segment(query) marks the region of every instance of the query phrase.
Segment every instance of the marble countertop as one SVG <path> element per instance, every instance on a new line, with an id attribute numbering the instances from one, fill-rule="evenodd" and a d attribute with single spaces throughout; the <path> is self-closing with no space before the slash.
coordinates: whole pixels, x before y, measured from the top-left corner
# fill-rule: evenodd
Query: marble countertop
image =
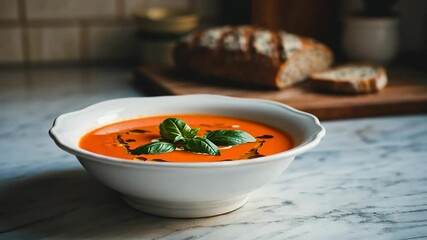
<path id="1" fill-rule="evenodd" d="M 157 239 L 161 240 L 194 239 L 333 239 L 427 239 L 427 115 L 402 116 L 322 122 L 328 131 L 320 146 L 296 158 L 292 165 L 277 179 L 252 194 L 247 204 L 239 210 L 220 216 L 197 219 L 172 219 L 153 216 L 137 212 L 124 204 L 116 194 L 94 180 L 73 156 L 59 149 L 47 135 L 55 117 L 63 113 L 79 109 L 102 100 L 145 95 L 132 85 L 132 70 L 124 68 L 62 68 L 28 70 L 16 69 L 0 70 L 0 239 Z"/>

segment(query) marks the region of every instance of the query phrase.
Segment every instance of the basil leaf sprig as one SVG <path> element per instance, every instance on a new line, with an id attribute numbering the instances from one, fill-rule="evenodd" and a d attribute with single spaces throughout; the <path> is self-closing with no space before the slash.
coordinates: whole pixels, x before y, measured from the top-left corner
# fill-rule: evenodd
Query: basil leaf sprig
<path id="1" fill-rule="evenodd" d="M 179 141 L 181 140 L 185 141 L 189 139 L 194 138 L 199 130 L 199 128 L 193 129 L 187 124 L 181 120 L 177 118 L 169 118 L 165 120 L 159 125 L 160 130 L 160 134 L 162 138 L 166 140 L 174 143 Z"/>
<path id="2" fill-rule="evenodd" d="M 239 130 L 217 130 L 215 131 L 211 131 L 204 136 L 215 144 L 221 146 L 232 146 L 246 143 L 251 142 L 255 142 L 256 140 L 255 138 L 246 132 Z"/>
<path id="3" fill-rule="evenodd" d="M 189 139 L 184 145 L 184 149 L 191 152 L 208 153 L 206 154 L 218 156 L 221 155 L 218 147 L 212 142 L 208 139 L 204 137 L 195 137 L 197 138 Z"/>
<path id="4" fill-rule="evenodd" d="M 134 155 L 148 154 L 161 153 L 165 153 L 174 151 L 176 148 L 176 146 L 172 143 L 166 142 L 162 142 L 158 141 L 160 142 L 152 142 L 138 147 L 131 151 L 131 154 Z"/>
<path id="5" fill-rule="evenodd" d="M 131 151 L 131 155 L 152 154 L 157 154 L 171 152 L 175 150 L 177 144 L 183 146 L 184 150 L 192 152 L 201 153 L 217 156 L 221 155 L 218 146 L 232 146 L 252 142 L 256 142 L 256 139 L 248 133 L 240 130 L 217 130 L 207 133 L 204 137 L 196 136 L 200 129 L 196 128 L 193 129 L 183 121 L 177 118 L 168 118 L 159 125 L 160 134 L 162 141 L 149 143 L 138 147 Z"/>

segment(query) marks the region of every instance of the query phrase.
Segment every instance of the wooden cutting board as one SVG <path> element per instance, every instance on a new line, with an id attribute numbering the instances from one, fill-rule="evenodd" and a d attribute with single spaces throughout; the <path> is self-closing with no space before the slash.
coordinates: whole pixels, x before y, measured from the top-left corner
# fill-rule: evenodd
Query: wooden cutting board
<path id="1" fill-rule="evenodd" d="M 218 80 L 206 79 L 199 77 L 191 77 L 175 71 L 173 68 L 165 67 L 150 67 L 146 66 L 138 69 L 136 73 L 136 80 L 137 86 L 147 93 L 153 95 L 161 95 L 208 94 L 215 94 L 238 97 L 267 99 L 284 103 L 300 110 L 315 114 L 320 120 L 325 120 L 366 117 L 371 116 L 379 116 L 403 114 L 427 113 L 427 74 L 403 69 L 396 69 L 389 72 L 389 82 L 386 88 L 380 92 L 375 94 L 361 95 L 344 95 L 314 92 L 307 84 L 301 84 L 289 89 L 282 90 L 278 90 L 254 88 L 247 88 L 231 83 L 218 82 Z"/>

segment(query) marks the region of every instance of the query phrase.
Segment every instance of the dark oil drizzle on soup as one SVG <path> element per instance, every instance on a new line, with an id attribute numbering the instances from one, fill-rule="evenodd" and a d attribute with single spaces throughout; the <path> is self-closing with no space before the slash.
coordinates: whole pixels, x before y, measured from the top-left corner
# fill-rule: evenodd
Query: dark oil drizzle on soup
<path id="1" fill-rule="evenodd" d="M 132 151 L 132 150 L 129 145 L 128 142 L 134 142 L 137 140 L 133 139 L 129 139 L 125 140 L 122 138 L 122 134 L 130 135 L 133 134 L 142 134 L 150 132 L 151 131 L 140 129 L 133 129 L 128 131 L 120 133 L 117 133 L 116 139 L 118 143 L 118 146 L 121 146 L 125 148 L 130 156 Z M 258 136 L 255 138 L 261 139 L 256 146 L 252 148 L 246 153 L 242 155 L 240 159 L 252 159 L 262 157 L 266 155 L 264 155 L 259 153 L 258 151 L 263 145 L 266 141 L 265 139 L 269 139 L 274 138 L 274 136 L 265 134 L 267 135 L 264 135 Z M 200 124 L 199 126 L 211 127 L 215 126 L 216 127 L 232 127 L 230 126 L 225 126 L 225 124 L 219 123 L 211 125 L 207 124 Z M 146 157 L 138 156 L 133 159 L 136 160 L 145 161 L 149 160 Z M 148 161 L 163 162 L 168 162 L 167 160 L 158 158 L 154 158 L 154 159 Z M 223 160 L 217 160 L 220 161 L 234 161 L 231 159 L 225 159 Z M 209 132 L 213 130 L 211 130 L 206 130 L 206 132 Z"/>
<path id="2" fill-rule="evenodd" d="M 258 136 L 255 138 L 266 139 L 270 139 L 275 137 L 271 135 L 269 135 L 265 134 L 267 135 Z"/>
<path id="3" fill-rule="evenodd" d="M 128 143 L 123 139 L 121 134 L 117 134 L 116 139 L 118 143 L 119 146 L 123 146 L 127 151 L 129 153 L 133 150 L 131 149 L 130 148 L 130 147 Z"/>

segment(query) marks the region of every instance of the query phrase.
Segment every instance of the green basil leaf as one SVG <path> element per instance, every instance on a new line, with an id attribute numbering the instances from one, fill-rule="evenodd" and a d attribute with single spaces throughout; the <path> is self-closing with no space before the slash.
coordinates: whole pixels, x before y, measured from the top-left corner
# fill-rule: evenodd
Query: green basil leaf
<path id="1" fill-rule="evenodd" d="M 152 154 L 157 154 L 171 152 L 175 150 L 177 148 L 176 147 L 173 143 L 163 142 L 152 142 L 138 147 L 131 151 L 131 155 Z"/>
<path id="2" fill-rule="evenodd" d="M 200 153 L 204 153 L 217 156 L 221 155 L 219 150 L 217 146 L 206 138 L 202 137 L 195 137 L 197 138 L 188 139 L 186 143 L 184 145 L 184 149 L 187 151 L 195 152 Z"/>
<path id="3" fill-rule="evenodd" d="M 186 138 L 194 138 L 200 129 L 201 128 L 194 128 L 196 129 L 191 129 L 191 131 L 186 134 L 185 137 Z"/>
<path id="4" fill-rule="evenodd" d="M 256 142 L 256 139 L 248 133 L 240 130 L 215 130 L 217 131 L 212 131 L 206 134 L 205 137 L 215 144 L 221 146 L 230 146 L 242 144 L 250 142 Z"/>
<path id="5" fill-rule="evenodd" d="M 185 140 L 186 136 L 188 136 L 192 129 L 184 122 L 181 120 L 177 118 L 168 118 L 161 123 L 159 127 L 160 129 L 160 134 L 162 138 L 168 141 L 174 142 L 174 143 L 179 141 L 181 140 Z"/>

